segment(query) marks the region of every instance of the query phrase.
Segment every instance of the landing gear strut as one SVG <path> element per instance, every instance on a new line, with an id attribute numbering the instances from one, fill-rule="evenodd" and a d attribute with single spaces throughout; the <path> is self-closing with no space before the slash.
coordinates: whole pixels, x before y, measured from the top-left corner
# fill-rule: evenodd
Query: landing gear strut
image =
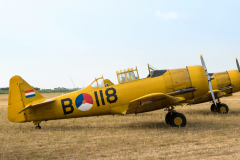
<path id="1" fill-rule="evenodd" d="M 37 129 L 41 129 L 41 127 L 39 123 L 38 123 L 36 127 L 34 128 Z"/>
<path id="2" fill-rule="evenodd" d="M 186 117 L 182 114 L 175 111 L 173 107 L 166 109 L 168 110 L 168 114 L 167 112 L 165 119 L 167 125 L 168 124 L 172 126 L 173 127 L 184 127 L 186 124 Z"/>
<path id="3" fill-rule="evenodd" d="M 223 114 L 227 114 L 229 110 L 229 108 L 226 104 L 219 102 L 217 104 L 217 108 L 214 103 L 213 105 L 212 103 L 211 107 L 211 111 L 214 112 L 218 112 Z"/>

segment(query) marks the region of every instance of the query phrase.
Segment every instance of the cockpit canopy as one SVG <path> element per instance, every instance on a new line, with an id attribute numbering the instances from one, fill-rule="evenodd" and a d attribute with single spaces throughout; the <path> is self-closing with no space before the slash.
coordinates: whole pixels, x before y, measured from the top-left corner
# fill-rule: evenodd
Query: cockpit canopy
<path id="1" fill-rule="evenodd" d="M 139 78 L 139 76 L 138 71 L 136 66 L 136 69 L 131 68 L 125 69 L 123 71 L 121 70 L 116 72 L 118 80 L 119 83 L 123 83 L 132 81 L 140 79 Z"/>
<path id="2" fill-rule="evenodd" d="M 147 79 L 149 77 L 153 77 L 151 78 L 163 75 L 167 70 L 159 70 L 149 64 L 148 63 L 149 76 L 148 74 Z"/>
<path id="3" fill-rule="evenodd" d="M 103 76 L 99 78 L 95 78 L 95 79 L 90 85 L 91 87 L 96 88 L 109 87 L 107 86 L 115 85 L 108 79 L 104 79 Z"/>
<path id="4" fill-rule="evenodd" d="M 122 70 L 116 72 L 118 80 L 118 81 L 120 84 L 137 80 L 139 80 L 139 75 L 137 67 L 135 69 L 131 68 L 126 69 Z M 104 79 L 103 76 L 99 78 L 95 78 L 95 79 L 90 85 L 91 87 L 96 88 L 109 87 L 107 86 L 115 85 L 108 79 Z M 165 73 L 168 70 L 158 70 L 152 66 L 148 64 L 148 67 L 149 73 L 148 77 L 156 77 L 161 75 Z"/>

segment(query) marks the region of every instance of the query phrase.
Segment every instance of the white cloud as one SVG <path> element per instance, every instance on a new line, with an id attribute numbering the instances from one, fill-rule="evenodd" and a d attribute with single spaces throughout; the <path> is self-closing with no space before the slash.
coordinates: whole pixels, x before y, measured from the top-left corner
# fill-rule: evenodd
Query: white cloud
<path id="1" fill-rule="evenodd" d="M 166 13 L 161 13 L 160 11 L 156 11 L 155 14 L 157 17 L 162 19 L 163 20 L 168 20 L 175 19 L 179 17 L 179 14 L 177 13 L 172 12 Z"/>

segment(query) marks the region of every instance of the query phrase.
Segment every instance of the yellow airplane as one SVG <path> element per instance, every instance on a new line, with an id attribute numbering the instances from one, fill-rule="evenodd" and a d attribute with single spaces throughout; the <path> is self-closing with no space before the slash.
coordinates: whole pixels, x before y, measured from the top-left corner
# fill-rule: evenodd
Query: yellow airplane
<path id="1" fill-rule="evenodd" d="M 236 57 L 236 61 L 238 70 L 231 70 L 224 72 L 209 74 L 210 77 L 211 75 L 211 82 L 213 90 L 216 99 L 217 97 L 218 101 L 217 104 L 214 98 L 215 98 L 209 95 L 206 95 L 202 97 L 195 98 L 193 102 L 189 101 L 188 104 L 195 104 L 202 103 L 210 101 L 212 101 L 214 102 L 211 106 L 210 108 L 212 112 L 227 113 L 228 113 L 229 109 L 229 108 L 226 104 L 222 103 L 221 104 L 220 98 L 224 96 L 230 96 L 233 94 L 231 93 L 239 92 L 240 90 L 240 69 L 239 64 L 237 59 Z M 203 67 L 206 66 L 201 55 L 202 65 Z"/>
<path id="2" fill-rule="evenodd" d="M 85 88 L 74 92 L 49 99 L 45 98 L 23 79 L 19 76 L 13 76 L 10 80 L 7 118 L 12 122 L 29 122 L 33 121 L 33 124 L 36 125 L 36 129 L 41 129 L 40 123 L 43 121 L 61 119 L 83 117 L 104 115 L 125 114 L 136 114 L 166 108 L 167 112 L 165 119 L 166 123 L 172 126 L 183 127 L 186 125 L 186 119 L 183 114 L 176 112 L 175 107 L 183 102 L 190 101 L 195 98 L 201 97 L 205 95 L 210 95 L 214 96 L 212 89 L 209 92 L 209 87 L 211 88 L 211 82 L 210 77 L 207 77 L 208 74 L 202 66 L 187 66 L 186 68 L 178 69 L 160 70 L 156 71 L 148 65 L 149 73 L 148 77 L 143 79 L 139 79 L 138 69 L 129 69 L 117 72 L 116 71 L 119 84 L 114 84 L 109 80 L 102 77 L 96 79 L 89 85 Z"/>

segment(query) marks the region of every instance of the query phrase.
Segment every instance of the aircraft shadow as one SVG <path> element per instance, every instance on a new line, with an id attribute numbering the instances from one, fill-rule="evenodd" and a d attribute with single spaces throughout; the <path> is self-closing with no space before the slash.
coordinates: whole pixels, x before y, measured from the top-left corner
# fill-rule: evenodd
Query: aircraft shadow
<path id="1" fill-rule="evenodd" d="M 88 130 L 103 129 L 101 130 L 108 129 L 128 129 L 133 130 L 150 129 L 154 130 L 156 129 L 167 130 L 170 128 L 174 129 L 179 127 L 170 127 L 172 126 L 166 124 L 164 118 L 166 117 L 161 117 L 163 118 L 158 121 L 150 120 L 146 122 L 134 122 L 124 123 L 118 123 L 110 125 L 108 124 L 104 125 L 104 124 L 97 126 L 97 125 L 90 122 L 86 125 L 86 124 L 82 125 L 81 122 L 78 121 L 74 123 L 63 124 L 59 123 L 59 125 L 54 124 L 50 125 L 45 125 L 43 121 L 43 123 L 41 123 L 42 129 L 44 131 L 57 131 L 61 130 L 65 131 L 74 130 Z M 206 126 L 205 125 L 205 124 L 209 126 L 213 125 L 214 127 L 215 123 L 211 122 L 206 122 L 205 120 L 197 122 L 188 120 L 188 117 L 199 115 L 208 116 L 213 116 L 217 115 L 224 116 L 235 115 L 239 116 L 240 114 L 240 110 L 235 111 L 231 111 L 227 114 L 214 113 L 206 109 L 206 110 L 193 111 L 189 111 L 187 110 L 183 113 L 186 117 L 187 119 L 187 123 L 186 127 L 182 127 L 185 128 L 192 129 L 202 127 Z M 144 118 L 144 116 L 162 116 L 159 114 L 154 114 L 149 113 L 151 114 L 141 114 L 135 115 Z M 117 118 L 121 119 L 121 115 Z M 134 115 L 126 115 L 129 116 L 136 116 Z"/>
<path id="2" fill-rule="evenodd" d="M 171 127 L 164 122 L 139 122 L 141 123 L 137 123 L 121 124 L 117 124 L 115 127 L 114 125 L 112 126 L 106 125 L 105 127 L 104 125 L 100 126 L 93 126 L 90 124 L 87 126 L 83 126 L 80 124 L 79 123 L 73 126 L 74 125 L 68 126 L 63 125 L 55 126 L 44 126 L 42 123 L 42 130 L 47 131 L 51 130 L 52 131 L 57 131 L 61 130 L 65 131 L 72 130 L 85 130 L 102 129 L 130 129 L 134 130 L 139 129 L 163 129 Z"/>
<path id="3" fill-rule="evenodd" d="M 200 110 L 198 111 L 186 111 L 182 114 L 189 114 L 186 116 L 193 115 L 239 115 L 240 114 L 240 110 L 229 110 L 228 114 L 223 114 L 216 112 L 212 112 L 209 110 Z"/>
<path id="4" fill-rule="evenodd" d="M 136 123 L 137 122 L 125 124 L 118 124 L 110 126 L 108 125 L 95 126 L 91 125 L 91 123 L 90 122 L 88 126 L 83 126 L 79 123 L 69 126 L 63 125 L 55 126 L 57 125 L 51 126 L 44 126 L 44 124 L 42 124 L 42 131 L 60 131 L 58 130 L 64 131 L 68 131 L 88 130 L 103 129 L 101 130 L 108 129 L 121 129 L 138 130 L 145 129 L 156 130 L 160 130 L 179 129 L 190 129 L 199 128 L 200 126 L 204 127 L 205 126 L 203 122 L 195 122 L 187 121 L 187 125 L 184 127 L 171 127 L 171 126 L 166 124 L 165 121 L 155 122 L 157 121 L 150 121 L 146 122 L 142 122 Z M 208 127 L 209 125 L 213 125 L 215 124 L 211 122 L 207 122 Z"/>

